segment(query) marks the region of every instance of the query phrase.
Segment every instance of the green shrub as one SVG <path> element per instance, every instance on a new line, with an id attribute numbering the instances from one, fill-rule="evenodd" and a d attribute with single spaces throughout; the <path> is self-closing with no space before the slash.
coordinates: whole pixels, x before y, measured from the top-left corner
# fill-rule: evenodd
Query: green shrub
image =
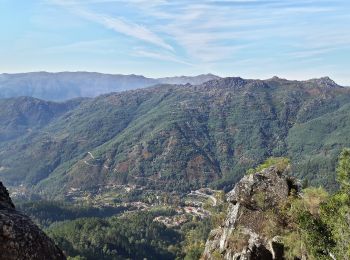
<path id="1" fill-rule="evenodd" d="M 270 157 L 260 165 L 255 168 L 252 168 L 247 171 L 246 174 L 252 174 L 257 172 L 261 172 L 263 170 L 268 168 L 272 166 L 274 166 L 276 167 L 278 171 L 282 172 L 283 171 L 290 165 L 290 161 L 288 158 L 282 157 Z"/>

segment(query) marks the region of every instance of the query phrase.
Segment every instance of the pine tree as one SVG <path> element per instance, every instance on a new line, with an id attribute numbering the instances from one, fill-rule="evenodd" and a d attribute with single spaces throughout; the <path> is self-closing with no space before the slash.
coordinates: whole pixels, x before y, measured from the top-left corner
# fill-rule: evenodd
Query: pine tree
<path id="1" fill-rule="evenodd" d="M 340 184 L 340 185 L 342 192 L 344 192 L 348 194 L 350 193 L 350 150 L 349 148 L 345 148 L 341 153 L 339 159 L 338 166 L 336 170 L 337 172 L 337 179 Z"/>

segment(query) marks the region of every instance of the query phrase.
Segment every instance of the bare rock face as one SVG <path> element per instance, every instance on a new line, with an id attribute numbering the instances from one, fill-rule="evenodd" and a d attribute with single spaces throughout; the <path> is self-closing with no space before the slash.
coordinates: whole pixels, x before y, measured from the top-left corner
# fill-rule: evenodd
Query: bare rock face
<path id="1" fill-rule="evenodd" d="M 271 227 L 278 226 L 271 222 L 279 220 L 273 217 L 274 211 L 278 205 L 287 199 L 292 190 L 299 191 L 300 189 L 298 183 L 293 179 L 287 176 L 286 172 L 288 169 L 281 170 L 273 166 L 257 173 L 248 175 L 244 177 L 238 182 L 233 190 L 227 194 L 227 199 L 230 203 L 227 216 L 223 224 L 215 230 L 212 230 L 206 244 L 205 250 L 202 259 L 235 259 L 239 260 L 270 259 L 283 259 L 283 245 L 278 236 L 274 235 L 274 231 Z"/>
<path id="2" fill-rule="evenodd" d="M 38 260 L 50 259 L 57 260 L 66 259 L 66 258 L 60 249 L 56 246 L 52 240 L 48 237 L 26 216 L 16 211 L 7 191 L 0 181 L 0 259 L 12 260 L 19 260 L 17 259 L 25 260 L 29 259 Z"/>
<path id="3" fill-rule="evenodd" d="M 312 84 L 319 86 L 327 88 L 341 88 L 341 86 L 340 86 L 331 79 L 328 77 L 321 77 L 323 78 L 312 79 L 305 81 Z"/>

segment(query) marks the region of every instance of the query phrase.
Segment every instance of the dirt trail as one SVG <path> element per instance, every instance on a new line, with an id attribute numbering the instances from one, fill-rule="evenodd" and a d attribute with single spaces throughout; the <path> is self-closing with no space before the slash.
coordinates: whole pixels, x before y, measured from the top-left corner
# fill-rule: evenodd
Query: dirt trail
<path id="1" fill-rule="evenodd" d="M 213 206 L 216 206 L 217 204 L 217 200 L 213 195 L 209 195 L 201 192 L 197 190 L 195 191 L 191 191 L 191 193 L 189 195 L 199 196 L 208 198 L 212 200 L 213 204 Z"/>

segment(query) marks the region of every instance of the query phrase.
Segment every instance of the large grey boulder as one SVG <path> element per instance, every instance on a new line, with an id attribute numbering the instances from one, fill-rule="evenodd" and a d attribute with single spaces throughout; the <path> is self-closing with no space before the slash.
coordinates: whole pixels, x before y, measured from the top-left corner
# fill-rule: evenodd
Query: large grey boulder
<path id="1" fill-rule="evenodd" d="M 66 259 L 63 253 L 45 233 L 38 228 L 29 218 L 16 210 L 12 202 L 6 189 L 0 181 L 0 259 L 9 260 L 28 260 L 26 259 L 35 260 L 43 260 L 48 259 L 57 260 Z"/>

